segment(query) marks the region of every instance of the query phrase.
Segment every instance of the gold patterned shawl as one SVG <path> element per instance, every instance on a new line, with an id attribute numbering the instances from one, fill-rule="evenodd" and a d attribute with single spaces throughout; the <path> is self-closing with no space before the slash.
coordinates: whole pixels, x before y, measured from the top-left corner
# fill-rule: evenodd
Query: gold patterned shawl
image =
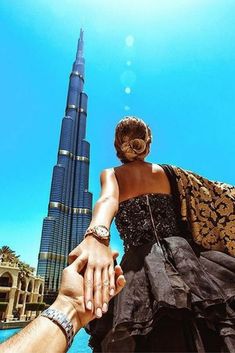
<path id="1" fill-rule="evenodd" d="M 212 181 L 193 172 L 173 165 L 163 164 L 162 166 L 169 178 L 177 204 L 178 212 L 182 224 L 187 224 L 187 227 L 191 234 L 195 243 L 206 249 L 211 249 L 221 251 L 231 255 L 235 257 L 235 187 L 229 184 L 217 181 Z"/>

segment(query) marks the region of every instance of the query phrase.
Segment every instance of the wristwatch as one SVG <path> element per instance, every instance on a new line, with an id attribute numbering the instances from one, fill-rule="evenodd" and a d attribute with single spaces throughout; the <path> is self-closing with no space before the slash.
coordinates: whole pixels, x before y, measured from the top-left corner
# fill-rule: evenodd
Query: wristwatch
<path id="1" fill-rule="evenodd" d="M 109 230 L 106 226 L 102 225 L 97 225 L 93 227 L 89 227 L 86 231 L 84 235 L 84 239 L 85 239 L 87 235 L 92 235 L 101 240 L 104 240 L 109 242 L 110 238 L 110 234 Z"/>
<path id="2" fill-rule="evenodd" d="M 65 335 L 67 340 L 68 348 L 72 345 L 73 340 L 74 336 L 74 331 L 72 322 L 65 316 L 65 314 L 56 309 L 52 308 L 49 307 L 40 314 L 42 316 L 46 317 L 58 325 L 63 331 Z"/>

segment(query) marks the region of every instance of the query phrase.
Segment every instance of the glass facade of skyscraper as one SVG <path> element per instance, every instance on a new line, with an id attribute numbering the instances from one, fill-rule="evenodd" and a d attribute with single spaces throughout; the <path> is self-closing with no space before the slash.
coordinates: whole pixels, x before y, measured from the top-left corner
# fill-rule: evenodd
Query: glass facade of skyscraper
<path id="1" fill-rule="evenodd" d="M 65 114 L 62 123 L 57 163 L 53 169 L 50 197 L 48 211 L 48 215 L 43 221 L 41 241 L 38 263 L 37 274 L 43 276 L 45 280 L 44 298 L 48 303 L 52 301 L 56 294 L 60 283 L 62 271 L 67 263 L 68 253 L 82 241 L 83 235 L 91 220 L 92 210 L 92 193 L 88 192 L 89 184 L 89 168 L 90 144 L 85 140 L 86 130 L 87 108 L 87 95 L 83 92 L 84 78 L 83 35 L 83 31 L 81 30 L 78 45 L 76 57 L 70 76 Z"/>

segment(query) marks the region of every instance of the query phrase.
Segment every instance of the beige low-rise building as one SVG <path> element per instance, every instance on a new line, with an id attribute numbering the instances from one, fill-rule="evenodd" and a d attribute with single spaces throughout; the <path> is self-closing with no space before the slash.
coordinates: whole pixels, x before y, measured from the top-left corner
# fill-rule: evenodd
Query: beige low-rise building
<path id="1" fill-rule="evenodd" d="M 16 263 L 4 262 L 0 262 L 0 321 L 23 320 L 27 320 L 35 318 L 39 313 L 40 311 L 27 310 L 27 306 L 30 307 L 29 303 L 33 303 L 30 305 L 35 307 L 36 303 L 43 303 L 44 280 L 42 277 L 34 275 L 33 273 L 29 273 L 23 277 L 20 269 Z M 8 303 L 7 304 L 4 309 L 4 303 Z"/>

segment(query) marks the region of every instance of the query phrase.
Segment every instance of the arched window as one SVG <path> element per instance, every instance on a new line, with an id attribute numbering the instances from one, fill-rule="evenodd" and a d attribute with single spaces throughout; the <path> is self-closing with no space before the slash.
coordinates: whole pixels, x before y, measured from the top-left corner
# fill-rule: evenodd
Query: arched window
<path id="1" fill-rule="evenodd" d="M 9 292 L 1 292 L 0 295 L 0 302 L 8 302 L 9 300 Z"/>
<path id="2" fill-rule="evenodd" d="M 21 290 L 24 291 L 26 290 L 26 281 L 24 277 L 22 278 L 21 278 L 20 282 L 21 280 Z"/>
<path id="3" fill-rule="evenodd" d="M 30 294 L 28 294 L 26 298 L 26 301 L 27 303 L 30 302 Z"/>
<path id="4" fill-rule="evenodd" d="M 8 272 L 3 273 L 0 277 L 0 286 L 5 287 L 12 287 L 13 281 L 12 275 Z"/>
<path id="5" fill-rule="evenodd" d="M 42 294 L 43 292 L 43 286 L 41 282 L 39 289 L 39 294 Z"/>
<path id="6" fill-rule="evenodd" d="M 33 285 L 32 287 L 33 281 L 31 280 L 28 285 L 28 289 L 27 290 L 28 292 L 32 292 L 32 291 L 33 287 L 32 289 Z"/>
<path id="7" fill-rule="evenodd" d="M 24 294 L 20 294 L 18 304 L 23 304 L 24 300 Z"/>

